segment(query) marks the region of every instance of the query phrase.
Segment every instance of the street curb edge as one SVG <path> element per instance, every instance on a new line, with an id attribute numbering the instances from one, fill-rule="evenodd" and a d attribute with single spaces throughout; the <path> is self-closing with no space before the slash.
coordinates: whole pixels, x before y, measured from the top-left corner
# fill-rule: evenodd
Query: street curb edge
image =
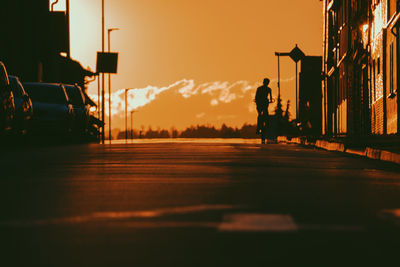
<path id="1" fill-rule="evenodd" d="M 278 143 L 298 144 L 303 145 L 312 146 L 329 151 L 336 151 L 356 155 L 372 159 L 395 163 L 400 165 L 400 154 L 384 150 L 368 147 L 364 149 L 359 150 L 359 149 L 346 148 L 345 144 L 341 143 L 331 142 L 324 140 L 318 140 L 314 143 L 309 141 L 305 138 L 296 137 L 289 140 L 286 136 L 279 136 L 277 139 Z"/>

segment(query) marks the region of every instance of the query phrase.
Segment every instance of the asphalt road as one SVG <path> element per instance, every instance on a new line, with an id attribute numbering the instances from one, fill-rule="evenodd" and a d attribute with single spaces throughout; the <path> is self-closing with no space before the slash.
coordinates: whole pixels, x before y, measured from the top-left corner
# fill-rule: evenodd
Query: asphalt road
<path id="1" fill-rule="evenodd" d="M 144 142 L 132 144 L 56 146 L 6 149 L 0 154 L 0 266 L 367 266 L 400 266 L 400 168 L 394 165 L 334 152 L 329 152 L 293 145 L 244 143 L 228 141 L 210 142 Z"/>

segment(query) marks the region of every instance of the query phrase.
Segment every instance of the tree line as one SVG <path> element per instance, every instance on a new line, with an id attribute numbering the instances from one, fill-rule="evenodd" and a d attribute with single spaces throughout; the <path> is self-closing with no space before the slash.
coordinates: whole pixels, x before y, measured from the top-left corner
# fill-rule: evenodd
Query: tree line
<path id="1" fill-rule="evenodd" d="M 147 138 L 145 139 L 166 138 L 248 138 L 246 139 L 255 138 L 260 138 L 256 131 L 257 127 L 255 124 L 245 124 L 240 128 L 227 126 L 225 123 L 219 128 L 214 127 L 216 126 L 204 125 L 191 126 L 180 131 L 175 128 L 171 128 L 170 130 L 160 129 L 153 130 L 150 126 L 146 131 L 143 126 L 141 130 L 128 130 L 128 132 L 122 131 L 118 133 L 117 139 L 125 139 L 126 135 L 130 139 Z M 307 127 L 298 124 L 295 119 L 290 121 L 290 115 L 289 111 L 290 101 L 287 101 L 285 112 L 282 109 L 281 101 L 278 101 L 274 113 L 269 116 L 267 131 L 267 137 L 273 139 L 280 135 L 293 136 L 298 136 L 302 134 L 307 134 Z"/>
<path id="2" fill-rule="evenodd" d="M 128 139 L 147 138 L 214 138 L 257 138 L 256 129 L 256 125 L 249 124 L 245 124 L 240 128 L 228 126 L 224 124 L 219 128 L 215 128 L 217 127 L 207 125 L 203 125 L 191 126 L 185 129 L 180 131 L 174 128 L 169 129 L 171 130 L 161 129 L 157 129 L 155 130 L 150 127 L 146 130 L 128 130 L 127 135 L 125 131 L 120 131 L 118 135 L 117 139 L 124 139 L 128 135 Z"/>

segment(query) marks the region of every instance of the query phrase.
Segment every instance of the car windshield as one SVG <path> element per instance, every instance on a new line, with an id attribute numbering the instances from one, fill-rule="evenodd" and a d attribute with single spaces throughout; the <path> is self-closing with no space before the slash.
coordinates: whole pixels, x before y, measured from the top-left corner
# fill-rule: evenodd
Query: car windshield
<path id="1" fill-rule="evenodd" d="M 14 97 L 21 98 L 23 94 L 23 88 L 21 84 L 17 78 L 12 76 L 9 76 L 9 80 L 10 80 L 11 87 Z"/>
<path id="2" fill-rule="evenodd" d="M 67 99 L 62 87 L 58 85 L 51 85 L 29 84 L 24 84 L 25 89 L 31 97 L 32 101 L 37 102 L 49 103 L 60 104 L 65 104 L 67 103 Z"/>
<path id="3" fill-rule="evenodd" d="M 67 92 L 68 96 L 70 100 L 73 105 L 84 105 L 84 101 L 83 96 L 79 88 L 75 86 L 68 86 L 68 84 L 65 88 Z"/>

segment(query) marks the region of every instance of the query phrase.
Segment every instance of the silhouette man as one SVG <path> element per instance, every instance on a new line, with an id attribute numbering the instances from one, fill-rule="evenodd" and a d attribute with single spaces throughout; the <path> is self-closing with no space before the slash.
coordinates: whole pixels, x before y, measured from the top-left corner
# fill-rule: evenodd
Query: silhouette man
<path id="1" fill-rule="evenodd" d="M 265 121 L 268 117 L 268 107 L 270 102 L 272 102 L 272 92 L 270 87 L 268 87 L 270 80 L 267 78 L 265 78 L 262 86 L 258 87 L 256 92 L 255 99 L 258 114 L 257 121 L 257 134 L 260 134 L 263 126 L 263 121 Z"/>

